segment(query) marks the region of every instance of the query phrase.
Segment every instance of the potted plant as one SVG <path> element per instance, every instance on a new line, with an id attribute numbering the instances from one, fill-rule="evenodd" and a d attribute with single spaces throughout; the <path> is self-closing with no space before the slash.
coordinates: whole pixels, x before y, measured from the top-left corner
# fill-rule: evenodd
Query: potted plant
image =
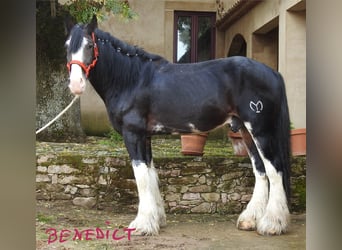
<path id="1" fill-rule="evenodd" d="M 204 148 L 208 134 L 209 133 L 200 133 L 196 134 L 185 134 L 181 135 L 181 152 L 184 156 L 185 155 L 202 156 L 204 153 Z"/>
<path id="2" fill-rule="evenodd" d="M 291 152 L 293 156 L 306 155 L 306 128 L 300 128 L 296 129 L 291 126 Z"/>
<path id="3" fill-rule="evenodd" d="M 306 128 L 297 128 L 299 129 L 294 128 L 292 123 L 291 122 L 290 133 L 291 149 L 291 153 L 293 156 L 306 155 Z M 248 154 L 240 132 L 233 132 L 230 130 L 228 130 L 228 136 L 232 142 L 234 154 L 238 156 L 247 156 Z"/>
<path id="4" fill-rule="evenodd" d="M 227 134 L 230 139 L 232 143 L 233 149 L 234 154 L 238 156 L 248 156 L 248 153 L 245 145 L 243 141 L 242 136 L 240 132 L 234 132 L 229 129 Z"/>

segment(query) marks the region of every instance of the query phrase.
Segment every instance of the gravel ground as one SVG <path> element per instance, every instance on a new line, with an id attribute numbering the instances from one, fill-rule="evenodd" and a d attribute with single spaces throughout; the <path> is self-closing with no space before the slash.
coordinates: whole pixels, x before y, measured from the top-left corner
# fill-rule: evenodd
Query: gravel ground
<path id="1" fill-rule="evenodd" d="M 241 231 L 236 229 L 235 224 L 238 215 L 200 214 L 167 214 L 167 226 L 162 228 L 158 236 L 132 236 L 128 239 L 129 233 L 123 229 L 128 226 L 130 221 L 134 219 L 135 214 L 123 213 L 115 213 L 114 211 L 104 210 L 85 209 L 73 206 L 70 202 L 48 202 L 37 201 L 37 208 L 36 231 L 36 249 L 40 250 L 55 249 L 147 249 L 249 249 L 278 250 L 291 249 L 305 249 L 306 241 L 306 215 L 302 214 L 292 215 L 292 223 L 289 233 L 279 236 L 261 236 L 253 231 Z M 89 231 L 95 232 L 96 228 L 100 228 L 103 233 L 103 238 L 96 239 L 96 235 L 89 234 L 87 239 L 79 240 L 77 237 L 73 240 L 75 230 L 81 231 L 89 229 Z M 107 230 L 111 236 L 115 233 L 115 239 L 105 237 Z"/>

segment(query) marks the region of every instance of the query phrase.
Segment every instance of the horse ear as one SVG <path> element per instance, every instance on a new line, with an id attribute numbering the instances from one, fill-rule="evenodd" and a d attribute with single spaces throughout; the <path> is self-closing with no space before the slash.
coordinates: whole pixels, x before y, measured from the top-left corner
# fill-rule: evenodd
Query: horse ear
<path id="1" fill-rule="evenodd" d="M 75 24 L 75 21 L 72 16 L 71 16 L 67 14 L 65 17 L 64 23 L 65 29 L 66 36 L 67 35 L 69 35 L 71 30 Z"/>
<path id="2" fill-rule="evenodd" d="M 93 15 L 93 17 L 91 21 L 87 26 L 87 31 L 89 34 L 93 32 L 98 26 L 97 22 L 97 18 L 96 15 Z"/>

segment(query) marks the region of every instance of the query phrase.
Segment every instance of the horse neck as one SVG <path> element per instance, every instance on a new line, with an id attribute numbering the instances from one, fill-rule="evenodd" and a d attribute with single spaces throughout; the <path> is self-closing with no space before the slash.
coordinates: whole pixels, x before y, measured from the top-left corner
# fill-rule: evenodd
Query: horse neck
<path id="1" fill-rule="evenodd" d="M 90 76 L 90 81 L 97 92 L 103 99 L 107 99 L 110 96 L 117 95 L 126 90 L 131 90 L 135 85 L 139 83 L 139 78 L 143 77 L 147 78 L 151 77 L 152 71 L 155 66 L 152 59 L 147 58 L 148 53 L 144 54 L 140 54 L 144 51 L 138 49 L 110 36 L 106 33 L 99 31 L 96 34 L 97 40 L 96 42 L 99 49 L 99 55 L 98 60 L 93 72 Z"/>

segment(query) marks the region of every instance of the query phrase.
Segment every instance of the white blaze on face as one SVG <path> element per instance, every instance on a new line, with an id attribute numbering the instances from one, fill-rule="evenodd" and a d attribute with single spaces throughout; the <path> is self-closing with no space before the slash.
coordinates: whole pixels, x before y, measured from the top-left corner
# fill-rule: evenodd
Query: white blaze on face
<path id="1" fill-rule="evenodd" d="M 69 85 L 70 90 L 73 94 L 78 95 L 82 94 L 85 90 L 86 84 L 87 78 L 86 80 L 85 74 L 80 66 L 76 64 L 72 64 L 69 79 L 70 80 Z M 71 56 L 71 60 L 76 60 L 78 61 L 83 62 L 84 58 L 83 57 L 83 53 L 84 49 L 87 44 L 87 41 L 84 37 L 80 48 L 76 53 L 72 53 Z M 67 46 L 70 42 L 70 39 L 66 42 Z"/>

